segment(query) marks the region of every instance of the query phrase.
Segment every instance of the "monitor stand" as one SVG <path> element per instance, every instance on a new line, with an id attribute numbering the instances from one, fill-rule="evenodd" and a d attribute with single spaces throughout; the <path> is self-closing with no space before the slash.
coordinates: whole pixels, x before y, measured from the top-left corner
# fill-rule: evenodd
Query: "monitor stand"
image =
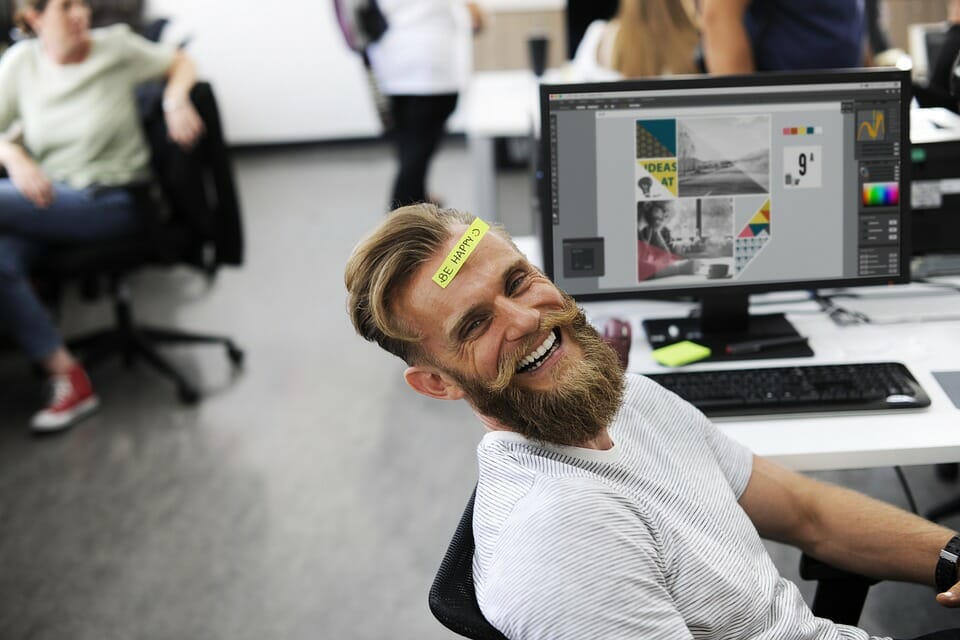
<path id="1" fill-rule="evenodd" d="M 710 295 L 702 297 L 699 309 L 691 316 L 679 318 L 649 319 L 642 322 L 649 342 L 654 349 L 687 339 L 710 348 L 712 355 L 706 361 L 726 361 L 748 359 L 810 357 L 814 354 L 807 342 L 800 340 L 790 344 L 766 347 L 759 350 L 745 353 L 726 353 L 728 345 L 760 340 L 800 337 L 798 332 L 782 313 L 763 315 L 752 315 L 748 313 L 749 302 L 747 294 L 734 294 L 726 293 L 722 295 Z"/>

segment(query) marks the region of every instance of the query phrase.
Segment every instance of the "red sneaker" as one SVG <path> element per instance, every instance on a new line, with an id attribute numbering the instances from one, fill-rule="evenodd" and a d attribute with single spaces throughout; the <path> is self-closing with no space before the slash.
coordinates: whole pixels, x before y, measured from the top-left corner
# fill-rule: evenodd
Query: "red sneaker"
<path id="1" fill-rule="evenodd" d="M 51 398 L 46 408 L 35 414 L 31 422 L 31 429 L 38 432 L 49 432 L 65 429 L 72 426 L 78 421 L 94 412 L 99 407 L 99 399 L 93 392 L 91 383 L 82 367 L 78 363 L 68 373 L 51 376 Z"/>

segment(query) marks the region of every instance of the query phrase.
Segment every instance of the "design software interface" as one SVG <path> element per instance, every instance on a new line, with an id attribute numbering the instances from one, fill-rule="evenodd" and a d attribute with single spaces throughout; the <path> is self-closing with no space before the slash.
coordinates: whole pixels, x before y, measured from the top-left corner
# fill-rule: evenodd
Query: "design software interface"
<path id="1" fill-rule="evenodd" d="M 869 80 L 760 84 L 748 86 L 689 86 L 681 82 L 670 88 L 638 89 L 637 83 L 545 87 L 543 95 L 549 166 L 548 222 L 553 222 L 545 238 L 552 253 L 550 268 L 557 285 L 574 295 L 623 294 L 746 285 L 756 289 L 789 288 L 789 284 L 888 278 L 893 281 L 902 275 L 901 158 L 902 81 L 890 75 Z"/>

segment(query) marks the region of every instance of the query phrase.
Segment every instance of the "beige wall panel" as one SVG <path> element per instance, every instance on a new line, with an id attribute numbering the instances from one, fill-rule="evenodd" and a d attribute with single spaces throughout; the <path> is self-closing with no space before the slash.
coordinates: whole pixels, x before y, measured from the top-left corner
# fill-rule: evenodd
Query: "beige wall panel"
<path id="1" fill-rule="evenodd" d="M 473 56 L 473 65 L 475 70 L 479 71 L 529 68 L 529 59 L 527 39 L 531 33 L 544 33 L 550 38 L 548 61 L 548 67 L 559 67 L 565 62 L 566 42 L 566 30 L 563 10 L 539 10 L 535 11 L 502 11 L 489 13 L 485 30 L 474 39 Z"/>
<path id="2" fill-rule="evenodd" d="M 882 7 L 884 21 L 893 46 L 908 51 L 907 25 L 915 23 L 927 23 L 945 20 L 947 0 L 884 0 Z"/>

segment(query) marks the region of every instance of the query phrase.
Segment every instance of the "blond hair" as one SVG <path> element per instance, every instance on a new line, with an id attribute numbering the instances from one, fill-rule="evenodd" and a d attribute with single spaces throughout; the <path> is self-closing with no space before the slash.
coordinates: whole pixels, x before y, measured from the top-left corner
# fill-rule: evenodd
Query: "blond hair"
<path id="1" fill-rule="evenodd" d="M 618 27 L 611 54 L 611 67 L 626 77 L 656 76 L 668 73 L 679 74 L 697 72 L 694 55 L 699 39 L 699 32 L 694 9 L 688 0 L 621 0 L 615 20 Z"/>
<path id="2" fill-rule="evenodd" d="M 396 312 L 399 294 L 419 267 L 437 254 L 451 237 L 459 233 L 456 227 L 470 224 L 475 217 L 468 213 L 424 203 L 399 208 L 390 213 L 375 230 L 355 247 L 345 269 L 345 283 L 348 293 L 348 311 L 357 333 L 410 364 L 418 364 L 431 359 L 420 347 L 421 335 L 403 322 Z M 495 225 L 491 230 L 508 239 L 506 232 Z"/>

